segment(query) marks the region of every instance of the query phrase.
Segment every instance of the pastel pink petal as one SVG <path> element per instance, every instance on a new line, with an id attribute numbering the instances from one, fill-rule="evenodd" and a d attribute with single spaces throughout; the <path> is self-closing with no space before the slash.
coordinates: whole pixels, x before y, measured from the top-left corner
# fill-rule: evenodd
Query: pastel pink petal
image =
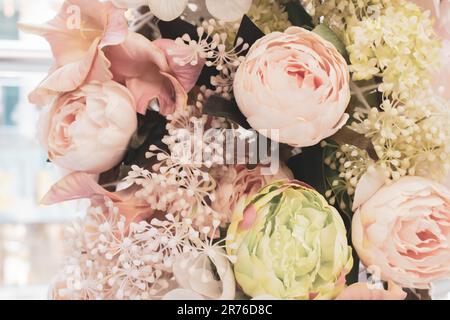
<path id="1" fill-rule="evenodd" d="M 105 30 L 106 24 L 108 21 L 107 12 L 107 8 L 110 4 L 89 0 L 65 0 L 56 17 L 45 24 L 41 26 L 19 25 L 24 31 L 37 34 L 46 38 L 50 45 L 57 64 L 59 66 L 78 60 L 89 48 L 93 40 L 101 35 Z M 81 21 L 82 28 L 76 24 Z M 78 13 L 80 20 L 76 19 Z"/>
<path id="2" fill-rule="evenodd" d="M 439 20 L 436 24 L 436 30 L 439 35 L 443 38 L 448 41 L 450 41 L 450 1 L 446 0 L 442 1 L 441 0 L 440 9 L 440 15 Z"/>
<path id="3" fill-rule="evenodd" d="M 186 64 L 185 66 L 181 66 L 173 61 L 176 59 L 182 59 L 192 55 L 192 50 L 189 46 L 177 44 L 175 41 L 168 39 L 159 39 L 153 42 L 155 45 L 164 51 L 172 73 L 175 77 L 181 84 L 186 91 L 190 91 L 195 85 L 200 75 L 205 64 L 205 59 L 200 59 L 196 65 Z"/>
<path id="4" fill-rule="evenodd" d="M 153 43 L 143 36 L 134 32 L 130 32 L 127 37 L 124 43 L 117 46 L 108 47 L 105 50 L 107 58 L 111 61 L 114 77 L 118 79 L 143 77 L 148 73 L 149 69 L 158 69 L 165 72 L 170 72 L 170 68 L 166 59 L 165 53 Z"/>
<path id="5" fill-rule="evenodd" d="M 104 55 L 98 48 L 99 38 L 93 42 L 89 50 L 81 60 L 69 63 L 53 70 L 39 85 L 29 96 L 30 102 L 39 106 L 42 106 L 52 99 L 51 97 L 61 92 L 69 92 L 75 90 L 85 82 L 95 80 L 102 82 L 105 82 L 112 79 L 112 75 L 109 69 L 110 64 Z"/>
<path id="6" fill-rule="evenodd" d="M 419 6 L 424 10 L 430 11 L 431 14 L 433 19 L 435 19 L 437 18 L 439 14 L 439 10 L 440 0 L 410 0 Z"/>
<path id="7" fill-rule="evenodd" d="M 162 72 L 160 73 L 169 80 L 172 85 L 173 91 L 173 95 L 170 99 L 175 99 L 174 103 L 164 105 L 160 107 L 160 113 L 166 116 L 173 113 L 177 109 L 184 108 L 182 107 L 186 106 L 188 97 L 186 92 L 180 82 L 172 75 L 167 73 Z"/>
<path id="8" fill-rule="evenodd" d="M 369 200 L 384 184 L 385 180 L 385 176 L 383 171 L 381 168 L 377 168 L 377 169 L 373 171 L 369 171 L 363 175 L 357 185 L 353 205 L 353 209 L 354 211 Z"/>
<path id="9" fill-rule="evenodd" d="M 239 229 L 244 231 L 250 229 L 253 225 L 256 220 L 257 216 L 256 208 L 252 205 L 251 205 L 246 208 L 243 216 L 243 220 L 241 221 L 239 225 Z"/>
<path id="10" fill-rule="evenodd" d="M 112 3 L 108 2 L 107 5 L 106 12 L 107 18 L 105 34 L 103 36 L 100 45 L 101 48 L 108 46 L 117 45 L 124 42 L 128 34 L 128 25 L 126 20 L 124 16 L 126 10 L 116 8 Z"/>
<path id="11" fill-rule="evenodd" d="M 137 101 L 137 107 L 136 111 L 141 114 L 145 114 L 150 102 L 154 99 L 158 99 L 160 110 L 159 110 L 162 115 L 172 114 L 177 106 L 182 106 L 187 100 L 187 95 L 179 83 L 172 76 L 155 71 L 154 73 L 150 73 L 144 78 L 133 78 L 126 81 L 127 86 Z"/>
<path id="12" fill-rule="evenodd" d="M 75 172 L 65 177 L 55 184 L 51 189 L 44 197 L 41 203 L 45 205 L 51 205 L 62 202 L 80 199 L 88 199 L 94 196 L 105 196 L 114 201 L 121 201 L 121 198 L 115 194 L 108 191 L 100 186 L 89 174 L 81 172 Z"/>
<path id="13" fill-rule="evenodd" d="M 44 37 L 49 42 L 55 61 L 56 66 L 59 67 L 64 65 L 81 59 L 84 55 L 86 51 L 88 51 L 92 43 L 92 39 L 89 39 L 80 35 L 80 31 L 76 29 L 72 30 L 66 29 L 65 25 L 56 25 L 56 26 L 49 24 L 39 26 L 23 24 L 18 25 L 23 32 L 32 33 Z"/>
<path id="14" fill-rule="evenodd" d="M 141 35 L 130 32 L 125 42 L 118 46 L 106 48 L 106 55 L 112 64 L 111 69 L 116 81 L 124 83 L 132 93 L 137 102 L 137 112 L 143 114 L 145 113 L 151 101 L 156 98 L 159 102 L 160 106 L 160 113 L 164 115 L 170 114 L 178 107 L 185 105 L 187 102 L 187 94 L 185 89 L 175 76 L 173 76 L 164 51 L 146 38 Z"/>
<path id="15" fill-rule="evenodd" d="M 392 282 L 389 282 L 389 290 L 379 289 L 370 289 L 368 283 L 357 283 L 350 286 L 345 289 L 335 300 L 404 300 L 407 295 L 401 288 Z"/>

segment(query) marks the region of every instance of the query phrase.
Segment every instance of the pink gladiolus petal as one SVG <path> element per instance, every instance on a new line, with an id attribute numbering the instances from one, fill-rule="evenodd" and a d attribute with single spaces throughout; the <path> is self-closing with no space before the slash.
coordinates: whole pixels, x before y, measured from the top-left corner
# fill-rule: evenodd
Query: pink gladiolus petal
<path id="1" fill-rule="evenodd" d="M 124 41 L 128 33 L 128 27 L 124 15 L 124 11 L 115 7 L 109 2 L 104 2 L 88 0 L 65 0 L 57 16 L 46 24 L 38 26 L 18 24 L 23 31 L 33 33 L 43 37 L 50 43 L 55 62 L 48 76 L 29 97 L 32 103 L 42 106 L 49 103 L 56 94 L 73 91 L 85 83 L 92 81 L 104 82 L 112 79 L 112 75 L 109 70 L 110 64 L 104 55 L 101 49 L 107 46 L 116 45 Z"/>
<path id="2" fill-rule="evenodd" d="M 98 185 L 98 183 L 93 179 L 91 175 L 81 172 L 75 172 L 65 177 L 54 185 L 48 193 L 44 197 L 41 202 L 43 205 L 51 205 L 71 200 L 88 199 L 94 196 L 106 196 L 113 200 L 119 201 L 121 198 Z"/>
<path id="3" fill-rule="evenodd" d="M 152 100 L 157 98 L 160 105 L 160 114 L 167 115 L 173 113 L 176 107 L 183 107 L 187 102 L 187 94 L 180 82 L 173 74 L 165 55 L 164 51 L 143 36 L 135 33 L 130 33 L 125 42 L 118 46 L 110 47 L 106 49 L 106 55 L 112 64 L 111 69 L 116 81 L 125 83 L 137 101 L 137 112 L 144 114 Z"/>
<path id="4" fill-rule="evenodd" d="M 159 39 L 153 42 L 156 46 L 163 50 L 166 55 L 167 60 L 171 69 L 172 73 L 175 77 L 182 85 L 186 91 L 190 91 L 195 85 L 200 75 L 205 63 L 205 59 L 199 59 L 195 65 L 192 65 L 189 63 L 183 66 L 176 63 L 174 59 L 182 59 L 188 57 L 192 54 L 192 49 L 186 45 L 182 45 L 175 43 L 175 41 L 168 39 Z"/>

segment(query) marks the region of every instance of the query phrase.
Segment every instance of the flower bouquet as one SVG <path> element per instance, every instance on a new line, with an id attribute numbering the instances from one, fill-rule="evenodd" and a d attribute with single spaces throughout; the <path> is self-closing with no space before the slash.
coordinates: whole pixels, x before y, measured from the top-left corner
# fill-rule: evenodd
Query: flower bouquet
<path id="1" fill-rule="evenodd" d="M 52 299 L 398 299 L 445 299 L 450 291 L 450 161 L 450 28 L 450 1 L 366 0 L 198 0 L 111 0 L 66 0 L 55 18 L 40 26 L 21 24 L 22 30 L 43 36 L 51 45 L 55 65 L 28 98 L 41 109 L 38 138 L 48 153 L 48 160 L 67 173 L 42 200 L 45 205 L 82 198 L 91 200 L 85 216 L 67 230 L 67 257 L 49 292 Z"/>

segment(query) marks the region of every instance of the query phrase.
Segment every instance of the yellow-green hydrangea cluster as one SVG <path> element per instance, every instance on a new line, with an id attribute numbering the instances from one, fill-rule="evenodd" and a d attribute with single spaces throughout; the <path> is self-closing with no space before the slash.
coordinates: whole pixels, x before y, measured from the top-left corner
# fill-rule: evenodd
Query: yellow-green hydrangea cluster
<path id="1" fill-rule="evenodd" d="M 448 124 L 450 120 L 449 104 L 435 96 L 431 87 L 430 70 L 438 65 L 438 55 L 441 44 L 435 35 L 433 29 L 433 23 L 428 13 L 406 0 L 303 0 L 305 7 L 314 17 L 316 22 L 323 21 L 337 34 L 346 45 L 349 55 L 353 80 L 352 88 L 359 103 L 354 103 L 354 120 L 350 127 L 357 132 L 363 134 L 371 140 L 379 159 L 373 162 L 364 151 L 347 145 L 338 147 L 325 162 L 339 171 L 339 177 L 333 183 L 329 195 L 331 200 L 337 195 L 339 190 L 345 190 L 351 195 L 358 180 L 365 172 L 375 166 L 384 170 L 387 179 L 397 179 L 406 175 L 426 175 L 441 179 L 450 169 L 450 148 L 447 144 L 450 139 Z M 359 80 L 367 80 L 374 81 L 375 86 L 369 86 L 382 92 L 382 105 L 364 98 L 364 90 L 358 89 Z"/>
<path id="2" fill-rule="evenodd" d="M 292 25 L 289 21 L 288 16 L 283 5 L 282 6 L 283 1 L 279 2 L 272 0 L 254 0 L 251 8 L 248 14 L 252 21 L 266 34 L 277 31 L 283 32 Z"/>
<path id="3" fill-rule="evenodd" d="M 256 25 L 266 34 L 277 31 L 283 32 L 292 25 L 289 20 L 288 15 L 283 4 L 285 1 L 278 2 L 275 0 L 254 0 L 250 9 L 247 15 L 251 20 Z M 226 45 L 228 50 L 232 50 L 234 47 L 235 39 L 240 26 L 240 22 L 231 22 L 215 21 L 214 32 L 221 35 L 223 33 L 227 35 Z"/>
<path id="4" fill-rule="evenodd" d="M 356 121 L 350 126 L 356 131 L 371 139 L 380 160 L 376 164 L 387 172 L 387 177 L 396 180 L 405 175 L 427 175 L 439 180 L 450 170 L 450 148 L 448 144 L 450 137 L 450 111 L 447 105 L 434 97 L 432 92 L 424 91 L 417 94 L 414 98 L 408 99 L 405 103 L 393 102 L 386 98 L 380 108 L 373 108 L 366 113 L 359 113 L 355 114 Z"/>
<path id="5" fill-rule="evenodd" d="M 429 86 L 429 69 L 437 64 L 440 45 L 434 34 L 432 22 L 429 18 L 429 14 L 424 12 L 414 4 L 402 1 L 392 1 L 393 6 L 387 7 L 380 15 L 367 17 L 348 26 L 345 39 L 351 63 L 350 69 L 354 80 L 368 80 L 374 77 L 382 77 L 383 81 L 378 90 L 395 99 L 409 99 L 416 91 Z"/>
<path id="6" fill-rule="evenodd" d="M 331 189 L 327 190 L 325 195 L 331 205 L 338 206 L 344 213 L 352 209 L 348 202 L 354 195 L 360 177 L 366 172 L 374 169 L 375 165 L 374 161 L 369 156 L 366 151 L 360 149 L 354 146 L 346 144 L 340 145 L 330 142 L 322 141 L 322 147 L 326 149 L 326 155 L 324 159 L 324 162 L 331 170 L 340 172 L 337 176 L 331 180 L 327 176 L 327 179 Z"/>
<path id="7" fill-rule="evenodd" d="M 334 32 L 343 37 L 348 27 L 356 22 L 368 17 L 379 15 L 383 10 L 392 0 L 309 0 L 301 0 L 305 8 L 314 18 L 316 23 L 322 22 L 328 25 Z"/>

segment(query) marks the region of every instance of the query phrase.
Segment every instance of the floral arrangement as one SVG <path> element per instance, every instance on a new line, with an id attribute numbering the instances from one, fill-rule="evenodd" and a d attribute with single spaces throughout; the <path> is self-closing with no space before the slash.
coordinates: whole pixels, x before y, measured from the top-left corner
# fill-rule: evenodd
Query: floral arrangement
<path id="1" fill-rule="evenodd" d="M 42 200 L 45 205 L 82 198 L 91 200 L 85 216 L 67 230 L 67 257 L 49 292 L 52 299 L 305 299 L 443 299 L 450 293 L 450 95 L 450 1 L 446 0 L 218 0 L 190 1 L 66 0 L 55 18 L 41 26 L 21 24 L 22 30 L 43 36 L 50 43 L 55 64 L 28 99 L 40 108 L 39 140 L 48 153 L 48 159 L 67 173 Z"/>

